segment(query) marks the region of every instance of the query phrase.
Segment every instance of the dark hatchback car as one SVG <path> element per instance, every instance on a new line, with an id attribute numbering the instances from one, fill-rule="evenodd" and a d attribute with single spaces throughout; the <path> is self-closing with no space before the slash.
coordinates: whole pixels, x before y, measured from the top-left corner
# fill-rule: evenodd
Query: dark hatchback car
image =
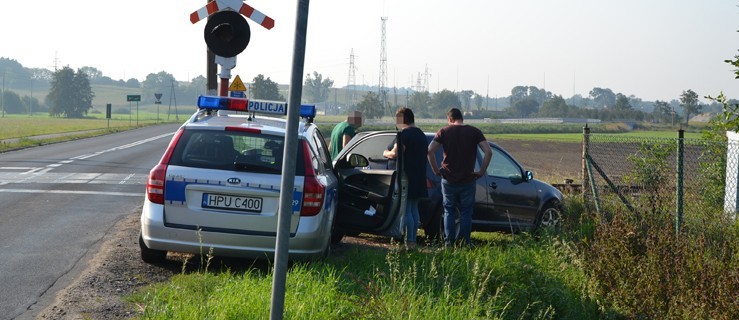
<path id="1" fill-rule="evenodd" d="M 339 240 L 342 234 L 355 234 L 368 231 L 368 224 L 374 228 L 370 233 L 397 235 L 400 218 L 391 216 L 401 215 L 404 194 L 392 188 L 402 188 L 402 173 L 396 172 L 396 161 L 385 158 L 382 154 L 393 142 L 398 132 L 392 131 L 359 132 L 341 152 L 334 163 L 342 187 L 339 196 L 339 210 L 336 217 L 340 235 L 333 240 Z M 487 169 L 487 175 L 477 180 L 476 199 L 473 216 L 473 231 L 496 231 L 513 232 L 558 226 L 561 218 L 563 194 L 553 186 L 533 178 L 533 174 L 525 169 L 509 154 L 495 143 L 489 142 L 493 152 L 493 157 Z M 435 238 L 443 234 L 441 178 L 433 174 L 427 165 L 427 176 L 428 198 L 422 199 L 419 209 L 422 227 L 429 238 Z M 478 149 L 476 170 L 478 170 L 483 156 L 482 150 Z M 436 157 L 439 163 L 443 157 L 441 147 Z M 426 133 L 427 141 L 431 143 L 434 133 Z M 397 232 L 386 232 L 391 229 Z"/>

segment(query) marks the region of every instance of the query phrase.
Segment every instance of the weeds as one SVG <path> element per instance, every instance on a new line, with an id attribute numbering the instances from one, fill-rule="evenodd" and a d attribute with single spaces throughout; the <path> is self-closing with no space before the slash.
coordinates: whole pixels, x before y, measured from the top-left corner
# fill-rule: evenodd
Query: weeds
<path id="1" fill-rule="evenodd" d="M 586 269 L 597 284 L 597 294 L 602 297 L 602 308 L 619 310 L 630 318 L 663 319 L 739 319 L 739 257 L 739 233 L 736 225 L 713 214 L 700 214 L 701 218 L 697 220 L 694 213 L 693 222 L 702 221 L 702 225 L 692 223 L 678 234 L 673 225 L 673 217 L 658 210 L 650 210 L 633 213 L 623 210 L 616 213 L 610 223 L 597 225 L 592 241 L 582 241 L 581 246 Z"/>

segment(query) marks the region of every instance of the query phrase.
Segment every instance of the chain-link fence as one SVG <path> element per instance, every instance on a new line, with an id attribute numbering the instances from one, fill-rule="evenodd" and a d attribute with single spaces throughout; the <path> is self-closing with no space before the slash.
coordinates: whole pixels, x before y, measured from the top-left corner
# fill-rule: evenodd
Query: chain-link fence
<path id="1" fill-rule="evenodd" d="M 602 134 L 589 134 L 586 129 L 584 143 L 584 152 L 588 161 L 585 162 L 583 188 L 588 203 L 595 207 L 603 220 L 620 212 L 630 212 L 639 215 L 648 213 L 674 215 L 678 229 L 684 218 L 691 219 L 691 213 L 702 214 L 710 213 L 717 214 L 724 211 L 726 190 L 736 190 L 737 185 L 727 185 L 726 173 L 727 143 L 722 141 L 682 138 L 682 132 L 675 132 L 675 138 L 658 138 L 630 137 Z M 729 143 L 728 148 L 736 148 L 739 153 L 739 144 Z M 737 167 L 737 163 L 729 163 L 729 166 Z"/>

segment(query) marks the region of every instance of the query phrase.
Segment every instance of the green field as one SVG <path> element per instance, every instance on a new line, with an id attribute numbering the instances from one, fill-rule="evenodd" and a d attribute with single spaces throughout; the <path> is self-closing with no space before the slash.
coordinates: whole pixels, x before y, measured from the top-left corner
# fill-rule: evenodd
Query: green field
<path id="1" fill-rule="evenodd" d="M 550 141 L 567 142 L 582 142 L 583 137 L 583 133 L 544 133 L 538 134 L 534 133 L 522 134 L 487 134 L 486 137 L 494 141 L 503 139 L 508 140 Z M 598 133 L 598 135 L 605 135 L 617 137 L 662 138 L 678 138 L 677 132 L 673 131 L 643 131 L 640 130 L 622 133 Z M 693 139 L 701 139 L 701 133 L 693 132 L 684 132 L 684 138 Z"/>

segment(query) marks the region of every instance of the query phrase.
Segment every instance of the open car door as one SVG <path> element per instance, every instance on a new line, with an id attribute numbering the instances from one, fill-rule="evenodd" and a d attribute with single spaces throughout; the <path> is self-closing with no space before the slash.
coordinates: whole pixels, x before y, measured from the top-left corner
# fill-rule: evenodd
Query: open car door
<path id="1" fill-rule="evenodd" d="M 360 137 L 342 151 L 334 164 L 339 180 L 338 208 L 335 219 L 336 226 L 341 230 L 347 233 L 369 233 L 397 238 L 402 238 L 401 218 L 404 211 L 406 185 L 401 165 L 395 165 L 403 162 L 401 151 L 397 160 L 389 160 L 383 157 L 383 151 L 393 144 L 399 134 L 391 131 L 366 134 Z"/>

